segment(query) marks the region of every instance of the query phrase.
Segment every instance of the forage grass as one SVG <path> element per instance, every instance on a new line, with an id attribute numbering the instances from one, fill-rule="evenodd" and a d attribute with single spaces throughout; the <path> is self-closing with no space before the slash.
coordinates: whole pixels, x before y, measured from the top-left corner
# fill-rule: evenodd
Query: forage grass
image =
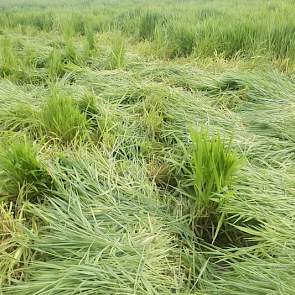
<path id="1" fill-rule="evenodd" d="M 15 70 L 17 63 L 17 61 L 14 53 L 15 53 L 12 42 L 9 38 L 7 38 L 7 37 L 0 41 L 2 42 L 0 57 L 1 55 L 1 67 L 0 76 L 4 78 L 10 75 L 12 75 L 14 70 Z"/>
<path id="2" fill-rule="evenodd" d="M 96 44 L 94 31 L 93 27 L 89 26 L 88 26 L 86 30 L 86 36 L 87 40 L 88 48 L 90 51 L 94 51 L 96 48 Z"/>
<path id="3" fill-rule="evenodd" d="M 196 33 L 193 29 L 186 25 L 178 24 L 177 23 L 172 25 L 174 26 L 170 28 L 168 28 L 167 37 L 168 38 L 167 43 L 167 53 L 168 57 L 172 58 L 179 57 L 186 57 L 190 55 L 191 55 L 195 46 L 196 38 Z"/>
<path id="4" fill-rule="evenodd" d="M 42 108 L 39 115 L 39 119 L 42 131 L 46 135 L 50 138 L 60 140 L 61 142 L 68 143 L 75 139 L 83 139 L 87 134 L 87 129 L 88 123 L 85 115 L 81 113 L 76 105 L 73 100 L 69 97 L 57 95 L 53 95 L 52 97 L 48 98 L 47 102 Z"/>
<path id="5" fill-rule="evenodd" d="M 207 131 L 202 131 L 198 132 L 194 131 L 192 134 L 193 152 L 192 161 L 194 177 L 194 187 L 197 195 L 196 198 L 197 207 L 200 214 L 204 210 L 208 210 L 212 204 L 212 198 L 217 195 L 230 190 L 237 172 L 239 170 L 241 162 L 236 155 L 231 149 L 230 144 L 228 145 L 221 139 L 220 135 L 214 136 L 211 139 Z"/>
<path id="6" fill-rule="evenodd" d="M 27 268 L 31 276 L 30 281 L 20 282 L 4 290 L 10 293 L 36 294 L 40 293 L 57 292 L 64 294 L 68 294 L 80 292 L 87 294 L 99 289 L 105 294 L 124 293 L 153 294 L 168 293 L 172 290 L 179 290 L 182 282 L 173 277 L 177 266 L 171 259 L 171 253 L 178 251 L 171 248 L 170 239 L 165 229 L 161 225 L 161 217 L 157 215 L 157 206 L 156 201 L 147 196 L 153 190 L 146 190 L 142 191 L 136 182 L 132 181 L 132 175 L 125 170 L 123 175 L 117 175 L 113 169 L 118 170 L 109 161 L 97 153 L 87 155 L 83 152 L 83 159 L 72 159 L 64 160 L 61 166 L 57 167 L 55 177 L 57 181 L 55 194 L 59 197 L 50 200 L 51 206 L 47 207 L 32 207 L 32 211 L 47 224 L 44 228 L 44 234 L 32 236 L 34 243 L 34 249 L 41 255 L 46 255 L 44 261 L 33 261 Z M 116 191 L 110 192 L 106 179 L 117 184 Z M 69 196 L 68 188 L 72 192 Z M 135 192 L 142 195 L 135 196 Z M 135 176 L 138 172 L 133 170 Z M 151 208 L 155 210 L 152 215 Z"/>
<path id="7" fill-rule="evenodd" d="M 2 176 L 2 180 L 1 187 L 3 192 L 9 197 L 17 196 L 23 186 L 29 186 L 29 189 L 33 192 L 38 192 L 50 184 L 50 178 L 45 168 L 38 158 L 34 147 L 28 142 L 26 141 L 22 143 L 18 142 L 10 142 L 7 150 L 3 145 L 1 153 L 0 167 Z"/>
<path id="8" fill-rule="evenodd" d="M 63 76 L 64 72 L 64 65 L 62 59 L 62 54 L 60 49 L 53 49 L 49 55 L 47 63 L 48 75 L 50 79 L 54 80 L 58 78 L 59 77 Z"/>
<path id="9" fill-rule="evenodd" d="M 154 36 L 155 29 L 158 23 L 162 20 L 163 23 L 163 16 L 157 13 L 156 13 L 149 11 L 145 13 L 141 16 L 141 17 L 139 25 L 139 37 L 140 39 L 153 40 Z"/>
<path id="10" fill-rule="evenodd" d="M 294 134 L 295 87 L 294 81 L 295 59 L 295 14 L 294 3 L 288 0 L 250 1 L 223 0 L 215 1 L 151 1 L 1 0 L 0 5 L 0 288 L 0 294 L 65 294 L 187 294 L 240 294 L 294 294 L 295 254 L 294 235 L 295 159 Z"/>
<path id="11" fill-rule="evenodd" d="M 125 63 L 125 57 L 126 45 L 125 40 L 121 37 L 119 37 L 114 40 L 113 41 L 113 42 L 110 54 L 108 61 L 108 68 L 111 69 L 119 69 L 124 67 Z"/>
<path id="12" fill-rule="evenodd" d="M 25 226 L 24 207 L 23 205 L 16 213 L 12 203 L 6 205 L 1 202 L 0 207 L 0 278 L 0 290 L 2 291 L 2 286 L 12 284 L 14 279 L 23 280 L 26 275 L 23 271 L 23 268 L 28 266 L 33 256 L 33 252 L 30 246 L 30 240 L 29 236 L 25 234 L 26 230 Z M 36 225 L 34 221 L 30 223 L 35 225 L 30 228 L 34 229 Z"/>

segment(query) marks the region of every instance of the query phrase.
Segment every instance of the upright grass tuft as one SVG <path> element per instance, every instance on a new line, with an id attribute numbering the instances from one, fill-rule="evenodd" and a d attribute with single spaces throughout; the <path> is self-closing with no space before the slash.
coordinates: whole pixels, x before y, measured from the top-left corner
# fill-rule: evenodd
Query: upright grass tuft
<path id="1" fill-rule="evenodd" d="M 96 44 L 94 30 L 92 26 L 88 26 L 86 30 L 86 36 L 88 48 L 90 51 L 94 51 L 96 48 Z"/>
<path id="2" fill-rule="evenodd" d="M 37 153 L 31 143 L 30 143 L 25 140 L 23 143 L 17 142 L 11 142 L 8 148 L 2 147 L 0 162 L 0 168 L 2 181 L 1 186 L 5 196 L 11 197 L 12 196 L 17 196 L 21 189 L 25 186 L 33 193 L 40 193 L 40 191 L 50 185 L 50 178 L 44 166 L 37 157 Z"/>
<path id="3" fill-rule="evenodd" d="M 69 97 L 57 95 L 54 95 L 47 100 L 47 101 L 40 112 L 39 119 L 42 131 L 44 133 L 50 138 L 59 140 L 64 143 L 68 143 L 76 139 L 83 139 L 87 135 L 87 131 L 88 123 L 85 114 L 81 113 L 76 105 L 73 100 Z"/>
<path id="4" fill-rule="evenodd" d="M 108 68 L 111 69 L 119 69 L 124 67 L 125 63 L 126 41 L 121 37 L 119 37 L 114 40 L 113 41 L 111 50 L 110 55 L 108 61 Z"/>
<path id="5" fill-rule="evenodd" d="M 188 57 L 193 51 L 196 41 L 196 33 L 193 27 L 189 26 L 190 25 L 178 24 L 177 22 L 176 26 L 172 25 L 168 28 L 167 39 L 168 37 L 167 43 L 168 41 L 167 50 L 166 48 L 168 57 L 172 58 L 179 57 Z"/>
<path id="6" fill-rule="evenodd" d="M 56 78 L 62 77 L 65 73 L 64 64 L 62 58 L 63 60 L 61 49 L 57 48 L 54 48 L 50 53 L 48 57 L 47 64 L 47 68 L 49 79 L 54 80 L 58 79 Z"/>
<path id="7" fill-rule="evenodd" d="M 233 186 L 237 171 L 240 169 L 242 162 L 234 151 L 231 150 L 231 145 L 222 140 L 219 134 L 210 137 L 208 130 L 203 129 L 199 131 L 195 130 L 191 132 L 192 146 L 192 187 L 190 184 L 189 194 L 191 194 L 191 202 L 189 202 L 190 221 L 189 222 L 195 235 L 207 242 L 212 243 L 218 238 L 218 242 L 223 245 L 236 239 L 242 242 L 243 238 L 224 221 L 227 213 L 223 210 L 224 206 L 231 198 L 235 191 Z"/>
<path id="8" fill-rule="evenodd" d="M 15 53 L 12 42 L 10 38 L 6 37 L 7 38 L 2 39 L 0 45 L 1 43 L 0 56 L 0 77 L 5 78 L 13 74 L 13 70 L 14 70 L 17 64 Z"/>
<path id="9" fill-rule="evenodd" d="M 156 26 L 160 22 L 163 17 L 159 14 L 154 12 L 148 11 L 142 14 L 140 18 L 139 29 L 139 38 L 145 40 L 153 40 Z"/>
<path id="10" fill-rule="evenodd" d="M 241 162 L 236 153 L 231 150 L 230 144 L 227 145 L 221 138 L 220 135 L 216 135 L 210 138 L 208 131 L 201 130 L 203 131 L 193 131 L 191 137 L 192 137 L 193 151 L 192 162 L 193 160 L 194 185 L 196 196 L 196 201 L 199 214 L 208 210 L 214 209 L 215 205 L 212 201 L 213 198 L 231 189 L 233 183 L 237 172 L 241 166 Z"/>

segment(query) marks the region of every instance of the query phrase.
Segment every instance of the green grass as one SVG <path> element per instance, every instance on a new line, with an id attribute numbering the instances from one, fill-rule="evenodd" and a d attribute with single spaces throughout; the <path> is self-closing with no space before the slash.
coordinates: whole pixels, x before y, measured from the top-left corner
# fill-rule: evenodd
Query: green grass
<path id="1" fill-rule="evenodd" d="M 192 156 L 193 184 L 195 195 L 195 200 L 193 200 L 192 205 L 195 209 L 195 213 L 192 211 L 193 218 L 192 223 L 194 229 L 201 237 L 213 243 L 217 237 L 221 226 L 224 220 L 225 211 L 220 210 L 224 203 L 228 202 L 235 192 L 234 184 L 237 177 L 237 173 L 242 166 L 242 162 L 231 148 L 230 143 L 224 143 L 219 134 L 210 138 L 208 131 L 192 131 L 192 141 L 193 147 Z M 229 230 L 226 235 L 230 235 Z"/>
<path id="2" fill-rule="evenodd" d="M 163 15 L 162 17 L 161 14 L 156 13 L 154 12 L 148 11 L 142 15 L 141 18 L 139 25 L 139 38 L 146 40 L 153 40 L 156 27 L 159 23 L 164 21 Z"/>
<path id="3" fill-rule="evenodd" d="M 0 165 L 1 175 L 2 180 L 1 189 L 5 197 L 16 197 L 27 186 L 28 190 L 39 194 L 43 188 L 50 184 L 50 178 L 44 166 L 37 158 L 37 154 L 32 145 L 25 140 L 25 143 L 11 142 L 6 142 L 7 147 L 2 146 Z"/>
<path id="4" fill-rule="evenodd" d="M 210 1 L 85 1 L 9 0 L 0 2 L 0 294 L 64 295 L 85 294 L 154 294 L 243 295 L 294 294 L 295 256 L 294 229 L 295 165 L 295 106 L 294 3 L 290 1 L 238 1 L 232 0 Z"/>
<path id="5" fill-rule="evenodd" d="M 87 134 L 87 127 L 88 123 L 85 115 L 81 113 L 71 98 L 66 96 L 55 95 L 47 99 L 46 104 L 42 108 L 39 114 L 39 119 L 41 127 L 42 132 L 50 138 L 60 140 L 61 142 L 68 143 L 76 139 L 83 139 Z"/>
<path id="6" fill-rule="evenodd" d="M 225 143 L 221 139 L 219 134 L 211 139 L 207 133 L 203 131 L 197 132 L 196 131 L 192 133 L 193 151 L 193 157 L 192 157 L 194 177 L 194 185 L 197 195 L 196 202 L 199 209 L 199 214 L 202 214 L 202 209 L 206 210 L 209 206 L 210 198 L 223 193 L 230 189 L 233 183 L 234 177 L 240 165 L 240 161 L 235 154 L 235 153 L 230 150 L 230 146 L 227 147 Z"/>
<path id="7" fill-rule="evenodd" d="M 0 247 L 0 256 L 1 260 L 0 265 L 0 276 L 1 292 L 3 291 L 2 287 L 11 284 L 14 279 L 24 279 L 26 275 L 22 270 L 24 268 L 28 266 L 33 256 L 34 252 L 30 247 L 30 240 L 25 233 L 26 229 L 24 227 L 24 210 L 25 206 L 20 206 L 17 212 L 12 205 L 8 205 L 1 203 L 0 210 L 0 228 L 1 232 L 0 239 L 1 242 Z M 37 227 L 37 225 L 34 216 L 31 220 L 30 230 L 33 232 Z"/>
<path id="8" fill-rule="evenodd" d="M 64 65 L 62 61 L 62 55 L 61 50 L 57 49 L 53 49 L 50 53 L 48 57 L 47 66 L 48 76 L 52 79 L 54 80 L 64 75 L 65 73 L 64 69 Z"/>
<path id="9" fill-rule="evenodd" d="M 115 36 L 115 38 L 112 42 L 112 44 L 111 51 L 109 55 L 107 68 L 110 69 L 119 69 L 124 67 L 125 63 L 125 56 L 126 46 L 125 41 L 122 37 L 118 36 Z"/>

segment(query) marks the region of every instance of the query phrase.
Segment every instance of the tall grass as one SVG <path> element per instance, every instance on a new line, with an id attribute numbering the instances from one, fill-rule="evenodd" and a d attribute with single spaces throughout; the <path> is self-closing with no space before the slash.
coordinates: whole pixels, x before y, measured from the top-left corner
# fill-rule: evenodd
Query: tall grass
<path id="1" fill-rule="evenodd" d="M 0 287 L 2 293 L 2 286 L 12 284 L 15 279 L 21 280 L 25 278 L 26 274 L 23 272 L 23 268 L 28 266 L 34 253 L 30 247 L 30 241 L 25 232 L 26 230 L 24 226 L 25 221 L 24 212 L 24 206 L 21 206 L 17 212 L 12 205 L 6 205 L 1 202 L 0 207 L 0 256 Z M 32 232 L 36 227 L 35 221 L 32 219 L 31 228 Z"/>
<path id="2" fill-rule="evenodd" d="M 4 78 L 10 75 L 15 67 L 17 62 L 14 53 L 14 49 L 11 40 L 8 38 L 6 38 L 2 40 L 1 52 L 1 77 L 5 77 Z"/>
<path id="3" fill-rule="evenodd" d="M 74 102 L 70 97 L 57 95 L 54 95 L 47 100 L 47 101 L 40 112 L 39 117 L 42 132 L 50 138 L 60 140 L 61 142 L 68 143 L 76 139 L 83 139 L 87 134 L 87 129 L 88 123 L 85 115 L 81 113 L 78 108 Z"/>
<path id="4" fill-rule="evenodd" d="M 76 2 L 76 7 L 69 16 L 64 9 L 58 11 L 50 7 L 40 14 L 38 10 L 22 13 L 21 9 L 13 11 L 8 9 L 2 21 L 2 26 L 13 28 L 19 26 L 24 29 L 34 28 L 45 32 L 58 30 L 60 34 L 70 30 L 72 35 L 85 36 L 90 50 L 94 45 L 91 27 L 96 31 L 120 31 L 138 39 L 154 42 L 156 31 L 158 27 L 163 31 L 167 31 L 166 37 L 161 40 L 162 47 L 166 47 L 166 57 L 173 58 L 181 56 L 188 56 L 192 54 L 199 57 L 213 57 L 217 54 L 228 59 L 234 58 L 238 55 L 245 57 L 254 57 L 258 55 L 267 55 L 270 59 L 279 60 L 283 63 L 287 60 L 294 61 L 294 25 L 293 4 L 288 1 L 281 3 L 273 3 L 273 1 L 269 4 L 259 1 L 253 6 L 245 4 L 236 5 L 233 0 L 223 0 L 218 7 L 213 3 L 206 3 L 202 2 L 195 6 L 191 2 L 183 3 L 179 6 L 175 3 L 163 3 L 158 8 L 152 0 L 148 8 L 142 7 L 137 3 L 130 1 L 131 9 L 119 7 L 113 10 L 105 8 L 102 3 L 91 5 L 98 9 L 92 10 L 87 5 L 83 7 Z M 268 22 L 270 18 L 274 20 L 272 23 Z M 168 41 L 169 45 L 165 46 Z"/>
<path id="5" fill-rule="evenodd" d="M 147 11 L 149 12 L 145 12 L 141 17 L 139 25 L 139 37 L 140 39 L 153 40 L 155 31 L 157 25 L 164 22 L 164 17 L 160 14 L 153 12 Z"/>
<path id="6" fill-rule="evenodd" d="M 191 55 L 194 49 L 196 41 L 196 32 L 194 28 L 182 23 L 173 22 L 169 28 L 168 26 L 167 33 L 167 45 L 166 50 L 168 58 L 183 57 L 187 57 Z"/>
<path id="7" fill-rule="evenodd" d="M 199 214 L 202 214 L 203 209 L 205 210 L 209 209 L 210 203 L 214 197 L 224 193 L 231 188 L 236 173 L 240 167 L 240 161 L 235 153 L 231 149 L 230 145 L 227 146 L 222 140 L 219 134 L 211 139 L 206 131 L 192 132 L 193 152 L 193 157 L 192 157 L 194 177 L 194 185 L 197 195 L 196 200 Z"/>
<path id="8" fill-rule="evenodd" d="M 16 142 L 10 142 L 8 148 L 2 147 L 0 164 L 0 168 L 2 176 L 1 188 L 4 194 L 4 197 L 14 197 L 18 195 L 20 191 L 26 187 L 27 191 L 36 194 L 36 193 L 40 194 L 40 191 L 50 185 L 50 178 L 44 166 L 37 157 L 36 151 L 29 142 L 20 143 Z"/>
<path id="9" fill-rule="evenodd" d="M 62 55 L 61 50 L 57 49 L 53 49 L 49 55 L 47 63 L 48 75 L 50 79 L 54 80 L 64 75 L 65 74 L 64 65 L 62 59 Z"/>
<path id="10" fill-rule="evenodd" d="M 96 44 L 95 40 L 94 29 L 90 26 L 88 26 L 87 30 L 86 28 L 86 33 L 88 48 L 90 51 L 94 51 L 96 48 Z"/>
<path id="11" fill-rule="evenodd" d="M 106 66 L 110 69 L 119 69 L 124 67 L 125 63 L 125 57 L 126 45 L 125 40 L 121 37 L 120 36 L 113 40 L 113 41 L 110 54 L 108 60 L 108 66 Z"/>

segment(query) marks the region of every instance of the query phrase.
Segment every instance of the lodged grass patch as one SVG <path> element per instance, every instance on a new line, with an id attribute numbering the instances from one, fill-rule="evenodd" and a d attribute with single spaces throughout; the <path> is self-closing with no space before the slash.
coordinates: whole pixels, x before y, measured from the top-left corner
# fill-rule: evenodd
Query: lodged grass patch
<path id="1" fill-rule="evenodd" d="M 30 294 L 39 292 L 40 288 L 46 293 L 54 289 L 63 294 L 76 291 L 78 284 L 81 292 L 87 292 L 99 288 L 103 293 L 126 292 L 150 293 L 167 292 L 172 289 L 178 290 L 182 284 L 175 275 L 182 272 L 172 258 L 172 253 L 179 251 L 171 246 L 171 238 L 161 222 L 163 217 L 160 213 L 162 209 L 158 207 L 156 199 L 152 200 L 145 192 L 136 187 L 142 180 L 138 179 L 132 180 L 132 175 L 128 176 L 126 169 L 123 176 L 118 175 L 118 168 L 112 167 L 111 159 L 108 160 L 99 155 L 99 151 L 88 155 L 81 151 L 76 159 L 72 158 L 64 158 L 56 168 L 55 172 L 56 186 L 55 193 L 56 197 L 50 201 L 51 207 L 33 207 L 29 210 L 44 222 L 44 231 L 40 227 L 41 235 L 32 235 L 36 255 L 43 257 L 40 261 L 36 260 L 32 262 L 27 270 L 30 275 L 30 281 L 12 285 L 5 289 L 8 293 L 19 292 Z M 112 183 L 116 183 L 116 190 L 109 192 Z M 110 183 L 105 182 L 108 178 Z M 128 178 L 129 184 L 125 183 Z"/>

